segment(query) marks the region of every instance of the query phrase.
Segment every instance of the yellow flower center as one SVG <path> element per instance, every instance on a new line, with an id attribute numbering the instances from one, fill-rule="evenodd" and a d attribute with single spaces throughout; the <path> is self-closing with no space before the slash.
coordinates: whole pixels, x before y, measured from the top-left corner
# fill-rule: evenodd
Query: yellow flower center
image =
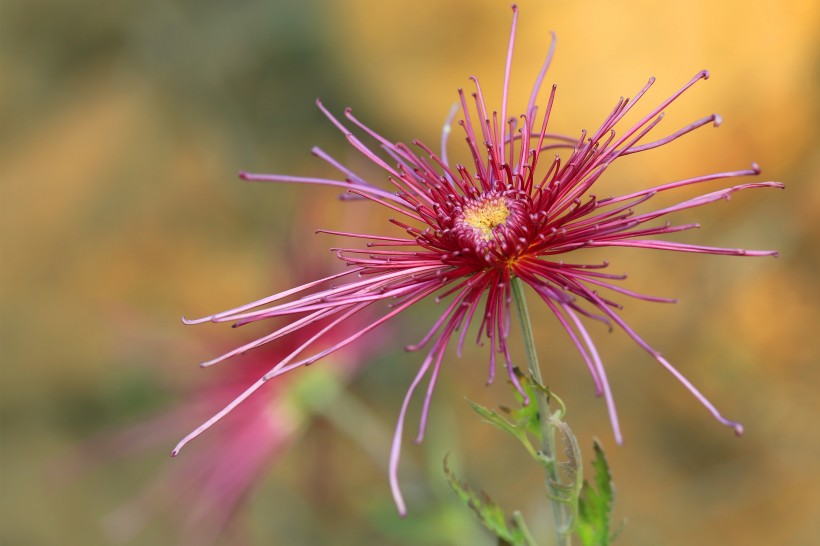
<path id="1" fill-rule="evenodd" d="M 463 221 L 473 228 L 479 230 L 485 240 L 490 240 L 493 235 L 493 229 L 500 225 L 504 224 L 510 213 L 510 212 L 504 199 L 492 199 L 473 207 L 469 207 L 464 210 L 463 217 Z"/>

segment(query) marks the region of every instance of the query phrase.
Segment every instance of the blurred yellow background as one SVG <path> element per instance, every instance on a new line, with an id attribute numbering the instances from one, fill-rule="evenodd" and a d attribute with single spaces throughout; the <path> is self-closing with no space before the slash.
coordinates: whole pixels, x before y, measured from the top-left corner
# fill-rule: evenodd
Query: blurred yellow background
<path id="1" fill-rule="evenodd" d="M 392 140 L 438 142 L 442 121 L 470 75 L 479 75 L 490 103 L 498 104 L 510 18 L 509 3 L 495 0 L 398 1 L 346 0 L 203 2 L 46 2 L 3 2 L 0 24 L 0 156 L 2 424 L 0 542 L 10 545 L 113 543 L 102 518 L 135 495 L 165 461 L 172 446 L 111 461 L 88 453 L 88 469 L 67 471 L 62 464 L 85 440 L 173 408 L 178 389 L 204 381 L 196 363 L 249 338 L 246 332 L 217 327 L 183 328 L 178 316 L 213 313 L 297 283 L 302 254 L 336 263 L 314 228 L 344 229 L 364 221 L 324 190 L 238 182 L 237 170 L 326 176 L 331 172 L 308 152 L 314 143 L 368 172 L 312 103 L 319 96 L 335 113 L 351 105 L 359 118 Z M 616 517 L 629 519 L 618 544 L 812 544 L 820 512 L 818 460 L 818 282 L 820 90 L 820 4 L 811 0 L 657 2 L 644 0 L 572 2 L 524 0 L 522 6 L 512 86 L 520 111 L 548 46 L 550 29 L 558 32 L 558 53 L 545 83 L 558 83 L 555 126 L 572 135 L 596 127 L 621 95 L 633 95 L 652 74 L 659 78 L 643 108 L 655 105 L 704 67 L 713 73 L 668 110 L 668 129 L 718 111 L 725 121 L 719 129 L 704 128 L 666 148 L 626 159 L 604 181 L 613 193 L 704 173 L 762 165 L 761 179 L 786 182 L 786 191 L 753 191 L 676 218 L 703 224 L 686 239 L 700 244 L 781 250 L 779 259 L 748 259 L 619 251 L 607 255 L 615 272 L 629 271 L 631 287 L 682 300 L 674 306 L 628 302 L 623 316 L 730 416 L 745 423 L 747 434 L 739 440 L 714 422 L 689 394 L 624 336 L 593 327 L 619 404 L 627 443 L 614 446 L 603 402 L 595 398 L 583 364 L 548 312 L 533 304 L 545 381 L 569 403 L 569 421 L 585 448 L 598 436 L 608 452 L 617 487 Z M 410 518 L 396 522 L 384 473 L 355 441 L 322 418 L 261 481 L 239 518 L 247 544 L 491 544 L 443 485 L 439 462 L 451 450 L 463 474 L 511 509 L 522 509 L 539 537 L 550 536 L 538 469 L 528 465 L 513 440 L 477 421 L 463 396 L 490 406 L 510 402 L 504 381 L 485 389 L 486 354 L 472 349 L 463 359 L 449 358 L 433 405 L 431 438 L 419 448 L 407 442 L 405 459 L 426 469 L 407 488 L 438 491 L 425 506 L 422 494 L 410 495 Z M 395 351 L 364 371 L 349 391 L 389 431 L 421 354 L 405 355 L 401 347 L 416 340 L 437 309 L 429 301 L 395 334 Z M 173 517 L 140 533 L 133 544 L 175 544 Z M 313 491 L 317 474 L 325 483 L 321 495 Z"/>

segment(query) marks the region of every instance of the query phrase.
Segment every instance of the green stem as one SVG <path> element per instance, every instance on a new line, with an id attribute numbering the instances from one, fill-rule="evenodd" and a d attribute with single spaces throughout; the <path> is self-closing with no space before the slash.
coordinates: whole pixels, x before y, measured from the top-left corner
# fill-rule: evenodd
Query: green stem
<path id="1" fill-rule="evenodd" d="M 541 428 L 541 453 L 544 459 L 547 473 L 546 487 L 552 506 L 552 511 L 556 529 L 557 545 L 562 546 L 571 546 L 571 515 L 566 504 L 559 500 L 561 495 L 555 437 L 555 428 L 552 423 L 548 394 L 541 389 L 536 388 L 535 400 L 538 406 Z M 520 278 L 516 277 L 511 280 L 512 291 L 521 327 L 529 371 L 533 381 L 539 385 L 543 385 L 534 339 L 531 323 L 523 290 L 523 283 Z"/>

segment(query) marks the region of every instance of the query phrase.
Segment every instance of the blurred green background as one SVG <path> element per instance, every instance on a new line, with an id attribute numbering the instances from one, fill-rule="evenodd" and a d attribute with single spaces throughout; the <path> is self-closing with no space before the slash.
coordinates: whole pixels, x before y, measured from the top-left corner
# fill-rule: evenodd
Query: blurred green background
<path id="1" fill-rule="evenodd" d="M 216 327 L 183 328 L 178 316 L 209 314 L 294 284 L 305 255 L 339 268 L 314 229 L 382 228 L 383 219 L 364 220 L 324 190 L 238 182 L 237 170 L 322 175 L 331 172 L 308 152 L 314 143 L 369 172 L 312 103 L 319 95 L 334 112 L 351 105 L 358 117 L 392 140 L 438 142 L 442 120 L 470 74 L 480 76 L 491 103 L 497 103 L 510 18 L 509 2 L 468 0 L 376 2 L 372 0 L 67 2 L 3 2 L 0 14 L 0 157 L 2 415 L 0 540 L 4 545 L 115 544 L 104 517 L 136 495 L 161 467 L 186 463 L 167 460 L 170 449 L 196 422 L 179 428 L 162 447 L 115 459 L 83 449 L 84 467 L 66 463 L 85 442 L 173 408 L 179 391 L 204 382 L 197 362 L 248 339 L 249 333 Z M 781 250 L 779 259 L 745 259 L 617 251 L 607 255 L 615 272 L 630 271 L 629 287 L 682 299 L 675 307 L 628 301 L 623 316 L 730 416 L 747 425 L 741 440 L 714 422 L 689 394 L 624 336 L 594 327 L 620 410 L 627 443 L 614 446 L 603 402 L 595 398 L 584 365 L 547 311 L 533 304 L 545 379 L 569 404 L 569 420 L 585 447 L 598 436 L 607 450 L 617 486 L 616 517 L 629 520 L 618 544 L 811 544 L 820 514 L 818 460 L 818 236 L 820 229 L 819 3 L 809 0 L 659 2 L 643 0 L 573 2 L 523 0 L 513 79 L 520 111 L 553 29 L 559 36 L 558 54 L 547 82 L 559 83 L 555 127 L 571 135 L 596 126 L 621 95 L 633 95 L 651 74 L 659 79 L 644 107 L 654 106 L 703 67 L 713 73 L 669 110 L 667 129 L 718 111 L 726 121 L 719 130 L 705 128 L 664 149 L 628 158 L 605 179 L 614 192 L 759 162 L 763 179 L 784 181 L 787 191 L 752 191 L 676 218 L 704 225 L 686 239 L 701 244 Z M 418 447 L 407 438 L 403 465 L 411 516 L 402 522 L 394 514 L 384 471 L 366 453 L 390 446 L 349 435 L 322 417 L 261 477 L 225 544 L 491 544 L 443 483 L 439 462 L 451 450 L 461 474 L 511 508 L 521 508 L 540 537 L 550 536 L 540 474 L 512 441 L 472 416 L 463 397 L 491 406 L 511 402 L 506 384 L 485 387 L 486 354 L 471 349 L 463 359 L 449 358 L 433 405 L 430 438 Z M 419 337 L 437 308 L 429 301 L 393 332 L 396 350 L 376 360 L 352 383 L 346 396 L 367 408 L 367 416 L 391 431 L 403 394 L 423 355 L 400 351 Z M 155 517 L 132 544 L 176 544 L 175 518 Z"/>

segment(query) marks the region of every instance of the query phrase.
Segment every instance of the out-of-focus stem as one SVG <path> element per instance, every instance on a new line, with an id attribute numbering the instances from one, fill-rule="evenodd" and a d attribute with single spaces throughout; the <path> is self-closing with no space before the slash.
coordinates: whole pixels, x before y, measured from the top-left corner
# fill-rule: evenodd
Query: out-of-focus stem
<path id="1" fill-rule="evenodd" d="M 559 500 L 561 496 L 557 457 L 555 445 L 555 428 L 550 419 L 551 413 L 547 394 L 536 387 L 535 397 L 539 413 L 541 428 L 541 453 L 544 459 L 547 474 L 546 485 L 548 496 L 551 502 L 556 531 L 557 540 L 556 544 L 560 546 L 571 546 L 571 516 L 568 506 Z M 512 291 L 521 327 L 529 371 L 533 381 L 543 386 L 535 345 L 531 323 L 524 294 L 522 281 L 516 277 L 511 280 Z"/>

